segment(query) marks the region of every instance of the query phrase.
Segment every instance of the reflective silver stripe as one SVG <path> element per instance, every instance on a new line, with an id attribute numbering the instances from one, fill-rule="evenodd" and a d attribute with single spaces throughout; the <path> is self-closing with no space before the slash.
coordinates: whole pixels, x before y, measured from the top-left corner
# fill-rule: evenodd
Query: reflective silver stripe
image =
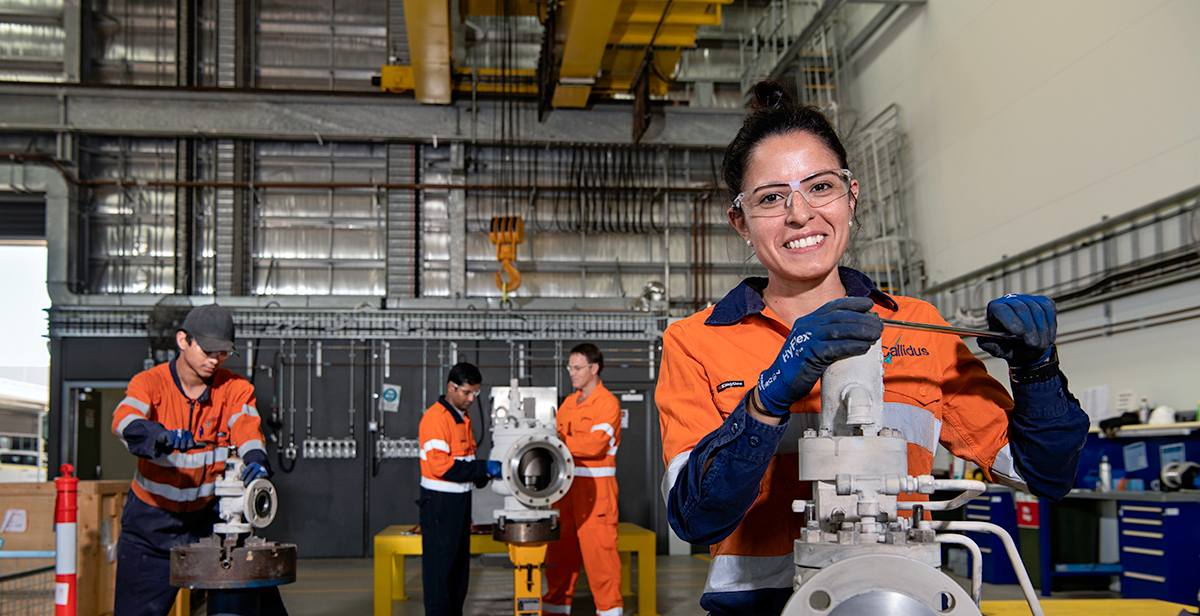
<path id="1" fill-rule="evenodd" d="M 703 593 L 720 592 L 734 592 L 773 588 L 792 588 L 795 572 L 794 555 L 788 555 L 763 557 L 753 556 L 720 555 L 713 557 Z"/>
<path id="2" fill-rule="evenodd" d="M 883 416 L 884 426 L 901 431 L 908 443 L 921 447 L 933 454 L 936 454 L 942 426 L 942 422 L 926 409 L 917 406 L 900 403 L 893 403 L 885 402 Z"/>
<path id="3" fill-rule="evenodd" d="M 148 493 L 181 503 L 192 502 L 213 495 L 215 490 L 215 482 L 205 483 L 198 487 L 188 488 L 181 488 L 151 481 L 142 476 L 139 472 L 135 472 L 134 481 Z"/>
<path id="4" fill-rule="evenodd" d="M 617 607 L 606 610 L 599 610 L 596 612 L 597 616 L 623 616 L 623 607 Z"/>
<path id="5" fill-rule="evenodd" d="M 1028 486 L 1015 467 L 1015 463 L 1011 453 L 1010 444 L 1006 443 L 1004 447 L 998 452 L 991 468 L 993 476 L 997 483 L 1016 489 L 1028 492 L 1029 490 Z"/>
<path id="6" fill-rule="evenodd" d="M 422 460 L 427 460 L 427 452 L 431 450 L 439 450 L 449 454 L 450 450 L 448 443 L 446 441 L 438 439 L 430 439 L 423 444 L 419 453 L 419 458 Z"/>
<path id="7" fill-rule="evenodd" d="M 607 455 L 616 455 L 618 447 L 616 446 L 615 431 L 612 425 L 607 423 L 600 423 L 593 426 L 591 430 L 592 432 L 599 431 L 605 432 L 609 437 L 609 442 L 610 448 L 607 453 Z"/>
<path id="8" fill-rule="evenodd" d="M 118 408 L 123 405 L 129 406 L 135 409 L 144 417 L 146 417 L 149 410 L 149 404 L 132 397 L 127 396 L 118 404 Z"/>
<path id="9" fill-rule="evenodd" d="M 255 439 L 241 444 L 238 448 L 238 456 L 241 458 L 245 458 L 246 453 L 253 451 L 263 451 L 265 454 L 265 450 L 262 440 Z"/>
<path id="10" fill-rule="evenodd" d="M 474 454 L 467 456 L 455 456 L 454 459 L 458 461 L 465 461 L 469 462 L 471 461 L 475 461 L 476 458 Z"/>
<path id="11" fill-rule="evenodd" d="M 668 465 L 661 484 L 661 490 L 664 503 L 668 503 L 670 490 L 672 489 L 679 474 L 690 459 L 691 449 L 690 449 L 675 456 Z"/>
<path id="12" fill-rule="evenodd" d="M 165 456 L 149 460 L 154 464 L 165 467 L 172 467 L 180 469 L 197 469 L 204 468 L 217 462 L 223 461 L 228 458 L 228 448 L 220 447 L 215 449 L 193 453 L 175 451 Z"/>
<path id="13" fill-rule="evenodd" d="M 448 493 L 465 493 L 470 491 L 472 487 L 472 483 L 459 483 L 433 479 L 422 476 L 420 483 L 422 487 L 430 490 Z"/>
<path id="14" fill-rule="evenodd" d="M 117 432 L 124 442 L 124 431 L 132 422 L 139 420 L 145 420 L 145 416 L 139 416 L 131 414 L 126 416 L 118 423 Z"/>
<path id="15" fill-rule="evenodd" d="M 235 422 L 243 415 L 247 415 L 254 417 L 260 417 L 255 407 L 248 405 L 243 405 L 241 412 L 238 413 L 232 416 L 227 423 L 228 429 L 232 430 Z"/>
<path id="16" fill-rule="evenodd" d="M 574 475 L 577 477 L 615 477 L 616 473 L 616 467 L 592 467 L 574 466 Z"/>
<path id="17" fill-rule="evenodd" d="M 542 608 L 542 613 L 565 614 L 570 614 L 571 610 L 571 605 L 560 605 L 545 603 L 543 601 Z"/>

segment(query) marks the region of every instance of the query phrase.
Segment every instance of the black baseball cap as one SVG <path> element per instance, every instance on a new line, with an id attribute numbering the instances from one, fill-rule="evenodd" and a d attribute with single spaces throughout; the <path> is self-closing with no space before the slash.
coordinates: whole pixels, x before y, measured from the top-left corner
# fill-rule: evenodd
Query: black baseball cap
<path id="1" fill-rule="evenodd" d="M 234 342 L 235 338 L 234 324 L 230 312 L 226 309 L 216 304 L 209 304 L 193 308 L 186 317 L 180 329 L 191 335 L 205 352 L 223 351 L 235 352 Z"/>

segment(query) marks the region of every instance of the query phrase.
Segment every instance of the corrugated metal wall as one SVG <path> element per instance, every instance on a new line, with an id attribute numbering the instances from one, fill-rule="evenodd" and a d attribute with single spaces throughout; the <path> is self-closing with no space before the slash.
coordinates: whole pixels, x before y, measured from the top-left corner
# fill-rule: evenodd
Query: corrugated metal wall
<path id="1" fill-rule="evenodd" d="M 89 265 L 85 290 L 90 293 L 214 293 L 221 295 L 342 295 L 404 298 L 450 296 L 451 271 L 462 267 L 464 297 L 498 297 L 496 248 L 487 235 L 494 216 L 521 216 L 526 227 L 525 241 L 517 247 L 517 264 L 523 284 L 511 294 L 516 297 L 637 298 L 647 283 L 669 281 L 670 297 L 694 309 L 718 298 L 744 276 L 761 271 L 727 222 L 723 198 L 702 188 L 713 184 L 718 153 L 712 151 L 618 147 L 466 147 L 460 171 L 453 170 L 447 147 L 365 143 L 150 139 L 90 137 L 83 140 L 82 179 L 92 185 L 84 207 Z M 196 147 L 195 202 L 193 219 L 176 225 L 176 161 L 180 147 Z M 463 247 L 452 250 L 451 192 L 463 194 Z M 175 288 L 175 258 L 189 260 L 195 270 L 194 289 Z M 175 232 L 190 228 L 194 255 L 176 255 Z M 465 190 L 390 188 L 417 184 L 463 183 Z M 452 265 L 452 255 L 465 259 L 461 266 Z"/>
<path id="2" fill-rule="evenodd" d="M 0 81 L 47 82 L 65 81 L 64 64 L 66 36 L 63 20 L 63 0 L 0 0 Z"/>

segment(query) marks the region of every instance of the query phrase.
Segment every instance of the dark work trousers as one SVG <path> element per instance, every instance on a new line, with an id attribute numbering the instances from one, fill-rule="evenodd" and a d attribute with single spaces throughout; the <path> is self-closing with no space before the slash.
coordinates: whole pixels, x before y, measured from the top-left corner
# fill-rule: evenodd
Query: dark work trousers
<path id="1" fill-rule="evenodd" d="M 219 522 L 216 499 L 206 508 L 196 512 L 178 513 L 165 510 L 143 502 L 131 490 L 127 497 L 121 520 L 121 530 L 118 541 L 114 616 L 164 616 L 168 613 L 175 600 L 178 589 L 169 584 L 171 547 L 189 544 L 211 535 L 213 523 Z M 259 613 L 263 616 L 287 616 L 277 586 L 262 588 Z"/>
<path id="2" fill-rule="evenodd" d="M 468 589 L 469 571 L 469 538 L 471 518 L 471 493 L 445 493 L 422 488 L 420 498 L 417 502 L 420 507 L 419 517 L 422 537 L 422 570 L 425 616 L 461 616 Z"/>

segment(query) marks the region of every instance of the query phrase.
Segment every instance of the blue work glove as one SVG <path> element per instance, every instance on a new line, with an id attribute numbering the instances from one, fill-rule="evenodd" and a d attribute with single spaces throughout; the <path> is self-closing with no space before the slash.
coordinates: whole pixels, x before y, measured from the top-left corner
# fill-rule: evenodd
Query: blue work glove
<path id="1" fill-rule="evenodd" d="M 487 474 L 493 478 L 500 478 L 502 475 L 502 464 L 500 461 L 492 460 L 487 460 Z"/>
<path id="2" fill-rule="evenodd" d="M 161 433 L 156 437 L 155 444 L 156 449 L 161 453 L 168 453 L 172 451 L 184 451 L 197 447 L 192 434 L 189 430 L 175 429 L 177 430 L 168 430 Z"/>
<path id="3" fill-rule="evenodd" d="M 812 313 L 795 321 L 794 325 L 774 363 L 759 375 L 758 394 L 768 416 L 783 417 L 790 413 L 790 406 L 807 395 L 831 363 L 840 358 L 865 354 L 881 336 L 884 324 L 870 310 L 874 302 L 868 297 L 850 297 L 837 299 L 827 303 Z"/>
<path id="4" fill-rule="evenodd" d="M 1049 297 L 1009 294 L 989 302 L 987 309 L 987 319 L 990 330 L 1007 332 L 1022 337 L 1019 341 L 980 337 L 977 342 L 981 348 L 993 356 L 1004 359 L 1013 368 L 1029 367 L 1045 361 L 1049 358 L 1056 336 L 1056 305 Z"/>
<path id="5" fill-rule="evenodd" d="M 248 486 L 253 480 L 260 478 L 264 478 L 268 476 L 268 472 L 265 467 L 258 463 L 250 463 L 245 465 L 242 471 L 241 476 L 244 486 Z"/>

